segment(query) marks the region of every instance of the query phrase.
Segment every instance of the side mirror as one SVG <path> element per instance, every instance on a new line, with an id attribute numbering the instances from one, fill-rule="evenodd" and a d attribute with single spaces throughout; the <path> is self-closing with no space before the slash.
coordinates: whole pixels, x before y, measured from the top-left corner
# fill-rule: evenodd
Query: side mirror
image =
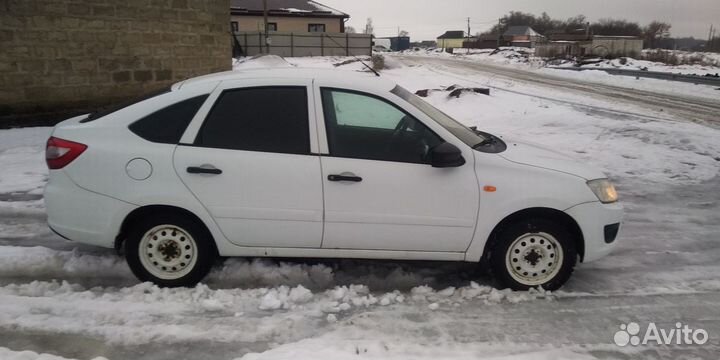
<path id="1" fill-rule="evenodd" d="M 445 142 L 444 142 L 431 149 L 431 163 L 432 167 L 441 168 L 458 167 L 464 165 L 465 161 L 460 150 L 455 145 Z"/>

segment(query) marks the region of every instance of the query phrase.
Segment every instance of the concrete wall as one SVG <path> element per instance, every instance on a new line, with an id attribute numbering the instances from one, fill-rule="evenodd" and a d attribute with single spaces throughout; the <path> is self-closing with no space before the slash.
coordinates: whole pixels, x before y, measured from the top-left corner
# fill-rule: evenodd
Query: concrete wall
<path id="1" fill-rule="evenodd" d="M 593 39 L 591 44 L 583 45 L 586 54 L 591 54 L 599 56 L 624 57 L 629 57 L 638 58 L 642 51 L 643 47 L 643 40 L 641 39 L 616 37 L 614 38 L 609 37 L 605 38 L 597 36 L 593 38 Z"/>
<path id="2" fill-rule="evenodd" d="M 536 57 L 551 58 L 577 56 L 581 55 L 580 49 L 580 45 L 575 42 L 550 42 L 536 45 L 535 55 Z"/>
<path id="3" fill-rule="evenodd" d="M 288 17 L 268 16 L 268 23 L 277 23 L 277 32 L 308 32 L 308 24 L 325 24 L 326 32 L 331 33 L 338 33 L 343 32 L 341 25 L 344 20 L 337 18 L 325 18 L 303 17 Z M 242 32 L 251 31 L 262 31 L 264 26 L 264 18 L 261 16 L 243 16 L 233 15 L 230 20 L 238 23 L 238 31 Z"/>
<path id="4" fill-rule="evenodd" d="M 636 58 L 640 55 L 643 45 L 643 39 L 616 37 L 612 38 L 608 37 L 596 37 L 591 41 L 553 41 L 537 45 L 535 56 L 540 57 L 584 56 L 615 57 L 632 57 Z"/>
<path id="5" fill-rule="evenodd" d="M 231 68 L 231 42 L 229 33 L 230 3 L 226 0 L 0 0 L 0 126 L 10 123 L 21 124 L 31 121 L 53 122 L 71 114 L 85 112 L 112 103 L 129 99 L 186 78 Z"/>

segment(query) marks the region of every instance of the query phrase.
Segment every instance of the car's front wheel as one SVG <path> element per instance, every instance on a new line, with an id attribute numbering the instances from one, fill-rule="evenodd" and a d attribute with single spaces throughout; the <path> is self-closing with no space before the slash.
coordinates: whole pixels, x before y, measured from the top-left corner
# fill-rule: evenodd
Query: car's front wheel
<path id="1" fill-rule="evenodd" d="M 139 221 L 132 225 L 124 245 L 127 262 L 136 277 L 142 281 L 149 281 L 164 287 L 194 286 L 204 278 L 212 267 L 216 254 L 212 238 L 207 230 L 201 225 L 186 216 L 171 214 L 158 214 Z"/>
<path id="2" fill-rule="evenodd" d="M 532 218 L 514 222 L 501 229 L 494 240 L 490 255 L 490 267 L 496 279 L 502 287 L 518 290 L 541 287 L 546 290 L 555 290 L 559 288 L 568 280 L 574 269 L 577 259 L 575 240 L 564 224 L 541 218 Z"/>

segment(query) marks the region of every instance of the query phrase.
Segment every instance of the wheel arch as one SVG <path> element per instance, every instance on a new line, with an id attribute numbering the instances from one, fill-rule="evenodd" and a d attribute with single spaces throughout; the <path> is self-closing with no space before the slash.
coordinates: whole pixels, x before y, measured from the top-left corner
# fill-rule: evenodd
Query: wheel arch
<path id="1" fill-rule="evenodd" d="M 216 240 L 212 233 L 204 222 L 197 215 L 190 211 L 176 206 L 166 205 L 158 205 L 146 205 L 135 209 L 128 214 L 123 221 L 114 243 L 114 247 L 117 252 L 121 252 L 130 227 L 140 219 L 160 213 L 172 213 L 189 218 L 203 228 L 210 237 L 211 243 L 217 256 L 218 252 Z"/>
<path id="2" fill-rule="evenodd" d="M 495 244 L 497 240 L 497 234 L 510 224 L 521 219 L 527 218 L 538 217 L 560 222 L 570 231 L 576 242 L 577 250 L 581 262 L 584 259 L 585 245 L 584 237 L 581 229 L 576 221 L 568 214 L 560 210 L 543 207 L 535 207 L 517 211 L 507 216 L 496 225 L 491 232 L 485 244 L 482 257 L 482 262 L 487 263 L 490 254 L 490 250 Z"/>

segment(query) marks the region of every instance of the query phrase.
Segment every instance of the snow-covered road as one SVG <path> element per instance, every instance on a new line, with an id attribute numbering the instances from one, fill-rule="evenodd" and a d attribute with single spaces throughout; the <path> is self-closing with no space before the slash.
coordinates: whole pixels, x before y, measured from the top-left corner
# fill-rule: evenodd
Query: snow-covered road
<path id="1" fill-rule="evenodd" d="M 469 73 L 484 73 L 494 80 L 498 78 L 525 83 L 525 85 L 536 85 L 541 88 L 548 88 L 583 94 L 589 97 L 598 98 L 605 102 L 618 102 L 640 106 L 657 113 L 659 118 L 676 118 L 720 128 L 720 93 L 712 87 L 708 86 L 652 79 L 637 79 L 607 74 L 602 72 L 588 73 L 566 72 L 546 68 L 536 69 L 526 66 L 506 66 L 485 62 L 435 56 L 400 56 L 396 58 L 409 65 L 421 64 L 435 71 L 444 71 L 447 75 L 464 77 Z M 536 94 L 542 97 L 542 90 Z M 557 97 L 553 100 L 562 100 L 562 97 Z"/>
<path id="2" fill-rule="evenodd" d="M 46 175 L 42 148 L 50 128 L 0 130 L 0 276 L 0 359 L 34 358 L 27 350 L 83 360 L 101 356 L 111 359 L 334 359 L 359 358 L 378 359 L 483 358 L 516 359 L 672 358 L 716 358 L 720 350 L 720 213 L 720 131 L 635 102 L 611 101 L 560 87 L 534 84 L 464 68 L 461 76 L 448 67 L 414 60 L 410 67 L 389 58 L 384 75 L 412 90 L 481 83 L 493 86 L 491 96 L 469 94 L 451 100 L 442 92 L 434 92 L 427 100 L 465 123 L 487 131 L 548 145 L 604 169 L 616 183 L 627 213 L 617 252 L 598 262 L 580 265 L 569 283 L 559 293 L 494 291 L 488 278 L 471 264 L 418 262 L 334 261 L 267 259 L 230 259 L 220 263 L 204 284 L 192 289 L 161 289 L 137 282 L 121 258 L 112 251 L 68 243 L 50 233 L 45 224 L 42 190 Z M 613 335 L 631 320 L 645 327 L 650 321 L 670 330 L 677 322 L 708 331 L 709 341 L 704 345 L 648 345 L 619 347 L 613 343 Z M 328 67 L 345 59 L 310 58 L 288 60 L 304 66 Z M 344 66 L 356 70 L 357 63 Z"/>

